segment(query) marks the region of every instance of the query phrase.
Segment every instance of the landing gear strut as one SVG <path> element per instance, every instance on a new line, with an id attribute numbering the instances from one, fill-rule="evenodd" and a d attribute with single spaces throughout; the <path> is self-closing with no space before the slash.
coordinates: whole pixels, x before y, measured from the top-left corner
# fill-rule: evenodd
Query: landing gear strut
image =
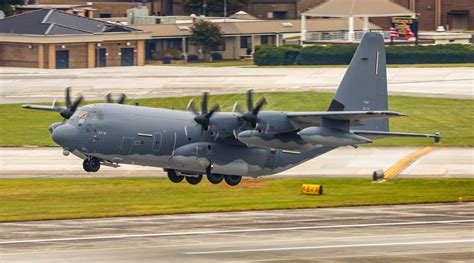
<path id="1" fill-rule="evenodd" d="M 83 162 L 83 169 L 87 172 L 97 172 L 100 168 L 100 161 L 99 159 L 95 157 L 90 157 L 92 158 L 85 159 Z"/>

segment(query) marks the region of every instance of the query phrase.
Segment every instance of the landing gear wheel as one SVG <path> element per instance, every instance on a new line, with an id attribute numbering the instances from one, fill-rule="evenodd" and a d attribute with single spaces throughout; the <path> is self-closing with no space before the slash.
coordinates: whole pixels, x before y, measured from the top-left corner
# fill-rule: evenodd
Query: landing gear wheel
<path id="1" fill-rule="evenodd" d="M 184 178 L 184 176 L 180 175 L 177 174 L 175 170 L 167 170 L 169 180 L 172 182 L 177 183 L 181 182 Z"/>
<path id="2" fill-rule="evenodd" d="M 235 186 L 239 184 L 241 182 L 242 176 L 229 175 L 225 175 L 224 178 L 226 183 L 231 186 Z"/>
<path id="3" fill-rule="evenodd" d="M 224 176 L 220 174 L 209 173 L 207 176 L 208 181 L 212 183 L 213 184 L 218 184 L 222 182 L 224 178 Z"/>
<path id="4" fill-rule="evenodd" d="M 83 167 L 86 172 L 97 172 L 100 168 L 101 164 L 99 159 L 95 157 L 90 158 L 86 159 L 85 159 L 83 163 Z"/>
<path id="5" fill-rule="evenodd" d="M 83 162 L 83 169 L 87 172 L 91 172 L 90 168 L 89 167 L 89 159 L 85 159 Z"/>
<path id="6" fill-rule="evenodd" d="M 202 175 L 199 175 L 195 177 L 187 176 L 186 175 L 186 180 L 189 184 L 196 185 L 200 183 L 203 177 Z"/>

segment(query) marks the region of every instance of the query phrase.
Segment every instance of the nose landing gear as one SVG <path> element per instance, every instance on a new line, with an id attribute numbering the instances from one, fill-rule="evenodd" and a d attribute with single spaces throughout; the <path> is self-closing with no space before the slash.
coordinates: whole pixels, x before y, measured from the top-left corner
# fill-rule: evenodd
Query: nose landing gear
<path id="1" fill-rule="evenodd" d="M 99 159 L 95 157 L 90 157 L 92 158 L 88 158 L 83 161 L 83 169 L 87 172 L 95 172 L 99 171 L 101 165 Z"/>

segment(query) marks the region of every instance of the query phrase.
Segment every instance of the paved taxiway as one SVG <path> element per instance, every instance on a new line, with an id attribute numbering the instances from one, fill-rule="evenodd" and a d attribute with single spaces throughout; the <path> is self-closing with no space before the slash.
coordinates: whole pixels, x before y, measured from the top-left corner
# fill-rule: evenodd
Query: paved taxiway
<path id="1" fill-rule="evenodd" d="M 0 148 L 0 178 L 61 177 L 129 177 L 136 176 L 147 177 L 166 176 L 160 168 L 125 165 L 118 168 L 102 167 L 98 173 L 85 173 L 82 169 L 82 160 L 72 155 L 63 156 L 61 148 L 57 147 L 49 148 Z M 373 171 L 380 169 L 386 170 L 402 158 L 421 148 L 415 147 L 361 147 L 357 149 L 350 147 L 342 147 L 272 177 L 370 177 Z M 399 175 L 405 177 L 435 177 L 439 178 L 460 177 L 474 178 L 474 149 L 470 147 L 458 148 L 437 148 L 428 154 L 419 159 Z"/>
<path id="2" fill-rule="evenodd" d="M 308 261 L 339 262 L 351 260 L 351 262 L 383 261 L 400 262 L 469 262 L 474 258 L 474 203 L 453 203 L 449 204 L 433 204 L 286 210 L 194 214 L 115 218 L 25 222 L 0 224 L 0 262 L 101 262 L 105 261 L 122 262 L 211 262 L 275 261 L 282 262 Z"/>
<path id="3" fill-rule="evenodd" d="M 86 69 L 66 69 L 58 70 L 11 68 L 0 68 L 0 103 L 51 102 L 56 98 L 62 102 L 64 95 L 64 88 L 68 86 L 73 87 L 73 94 L 81 93 L 89 100 L 97 99 L 103 100 L 105 93 L 112 92 L 116 94 L 123 92 L 131 98 L 161 97 L 170 96 L 195 95 L 207 90 L 213 94 L 244 92 L 251 87 L 258 91 L 300 91 L 309 90 L 334 92 L 344 75 L 346 68 L 288 68 L 210 67 L 147 66 L 145 67 L 117 67 Z M 462 98 L 473 98 L 474 90 L 474 68 L 389 68 L 387 72 L 388 90 L 390 94 L 399 95 Z M 235 102 L 230 101 L 230 106 Z"/>

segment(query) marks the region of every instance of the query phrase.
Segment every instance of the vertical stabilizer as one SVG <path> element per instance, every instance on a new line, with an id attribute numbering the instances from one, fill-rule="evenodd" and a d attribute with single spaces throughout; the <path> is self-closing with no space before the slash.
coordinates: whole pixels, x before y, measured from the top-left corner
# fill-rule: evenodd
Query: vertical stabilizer
<path id="1" fill-rule="evenodd" d="M 384 44 L 384 40 L 381 34 L 377 33 L 367 32 L 364 36 L 353 57 L 333 100 L 330 105 L 328 111 L 360 111 L 383 110 L 388 110 L 387 84 L 386 73 L 386 56 Z M 388 119 L 382 119 L 380 120 L 372 120 L 364 122 L 361 126 L 356 127 L 357 130 L 366 130 L 389 131 Z"/>

